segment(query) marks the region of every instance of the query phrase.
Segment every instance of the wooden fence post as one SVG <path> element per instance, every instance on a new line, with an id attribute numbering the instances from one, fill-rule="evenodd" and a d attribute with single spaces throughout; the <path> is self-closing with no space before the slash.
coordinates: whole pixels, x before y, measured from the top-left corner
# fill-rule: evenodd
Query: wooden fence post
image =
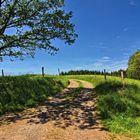
<path id="1" fill-rule="evenodd" d="M 2 75 L 4 78 L 4 70 L 2 68 Z"/>
<path id="2" fill-rule="evenodd" d="M 58 67 L 58 75 L 60 75 L 60 69 Z"/>
<path id="3" fill-rule="evenodd" d="M 104 68 L 104 75 L 105 81 L 107 79 L 106 76 L 106 70 Z"/>
<path id="4" fill-rule="evenodd" d="M 45 76 L 44 67 L 42 67 L 42 76 L 44 77 Z"/>
<path id="5" fill-rule="evenodd" d="M 125 88 L 124 77 L 124 72 L 125 71 L 121 70 L 121 76 L 123 89 Z"/>

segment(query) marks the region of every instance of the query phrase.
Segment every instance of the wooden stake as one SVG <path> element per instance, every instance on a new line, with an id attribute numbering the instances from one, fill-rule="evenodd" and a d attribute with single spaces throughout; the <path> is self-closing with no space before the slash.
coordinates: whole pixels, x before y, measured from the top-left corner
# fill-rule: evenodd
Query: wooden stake
<path id="1" fill-rule="evenodd" d="M 121 70 L 121 74 L 122 84 L 123 88 L 125 88 L 124 77 L 124 72 L 125 71 Z"/>
<path id="2" fill-rule="evenodd" d="M 2 75 L 4 78 L 4 70 L 2 68 Z"/>
<path id="3" fill-rule="evenodd" d="M 58 73 L 60 76 L 60 69 L 58 67 Z"/>
<path id="4" fill-rule="evenodd" d="M 45 76 L 44 67 L 42 67 L 42 77 L 44 77 Z"/>
<path id="5" fill-rule="evenodd" d="M 105 81 L 107 79 L 106 76 L 106 70 L 104 68 L 104 75 Z"/>

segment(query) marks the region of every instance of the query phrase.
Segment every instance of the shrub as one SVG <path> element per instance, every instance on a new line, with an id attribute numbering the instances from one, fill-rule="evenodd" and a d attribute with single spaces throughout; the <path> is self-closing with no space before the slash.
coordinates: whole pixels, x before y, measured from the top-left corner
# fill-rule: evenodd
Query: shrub
<path id="1" fill-rule="evenodd" d="M 138 51 L 133 55 L 131 56 L 128 63 L 127 76 L 130 78 L 139 79 L 140 81 L 140 50 Z"/>

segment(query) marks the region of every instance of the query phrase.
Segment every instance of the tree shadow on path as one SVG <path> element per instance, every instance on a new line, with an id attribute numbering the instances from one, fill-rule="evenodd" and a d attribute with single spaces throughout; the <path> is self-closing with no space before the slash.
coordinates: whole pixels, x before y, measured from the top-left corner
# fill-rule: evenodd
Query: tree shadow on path
<path id="1" fill-rule="evenodd" d="M 8 118 L 7 116 L 7 120 L 9 122 L 15 122 L 15 124 L 17 120 L 27 119 L 27 123 L 32 124 L 36 124 L 40 123 L 44 124 L 50 122 L 51 122 L 58 127 L 65 128 L 69 127 L 70 126 L 75 126 L 81 129 L 94 129 L 105 130 L 104 128 L 98 125 L 98 119 L 95 112 L 96 106 L 96 94 L 94 89 L 86 88 L 69 88 L 65 90 L 64 91 L 64 92 L 58 94 L 51 98 L 48 98 L 45 102 L 45 104 L 37 107 L 34 111 L 27 114 L 25 113 L 17 114 Z"/>

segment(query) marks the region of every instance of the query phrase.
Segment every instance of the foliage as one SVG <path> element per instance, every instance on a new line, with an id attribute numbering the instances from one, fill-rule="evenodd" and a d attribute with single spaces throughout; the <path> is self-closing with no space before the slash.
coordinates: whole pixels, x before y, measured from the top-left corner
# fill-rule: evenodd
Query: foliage
<path id="1" fill-rule="evenodd" d="M 129 78 L 139 79 L 140 81 L 140 50 L 138 51 L 133 55 L 130 57 L 128 65 L 127 74 Z"/>
<path id="2" fill-rule="evenodd" d="M 85 75 L 94 74 L 92 75 L 96 74 L 100 75 L 105 73 L 101 71 L 94 71 L 96 70 L 91 71 L 87 70 L 71 70 L 67 72 L 61 72 L 60 75 Z M 109 74 L 108 72 L 107 74 Z"/>
<path id="3" fill-rule="evenodd" d="M 36 105 L 37 105 L 37 103 L 44 101 L 48 96 L 52 96 L 63 88 L 64 88 L 63 84 L 59 81 L 55 80 L 52 78 L 44 78 L 25 76 L 17 76 L 13 77 L 0 77 L 0 114 L 3 114 L 7 112 L 11 112 L 21 110 L 25 108 L 26 107 L 30 107 Z"/>
<path id="4" fill-rule="evenodd" d="M 60 75 L 104 75 L 104 71 L 92 70 L 71 70 L 67 72 L 61 72 Z M 106 75 L 111 76 L 116 76 L 120 77 L 121 70 L 117 70 L 119 71 L 105 72 Z"/>
<path id="5" fill-rule="evenodd" d="M 27 55 L 35 56 L 34 55 L 35 51 L 37 48 L 46 50 L 47 51 L 51 54 L 57 53 L 58 49 L 52 43 L 53 40 L 57 39 L 61 40 L 70 45 L 70 44 L 74 43 L 75 40 L 77 36 L 75 33 L 74 29 L 74 25 L 70 22 L 70 20 L 72 16 L 72 12 L 70 12 L 66 13 L 63 9 L 64 1 L 62 0 L 8 0 L 0 0 L 0 57 L 7 56 L 14 57 L 18 57 L 22 58 L 22 56 Z"/>

